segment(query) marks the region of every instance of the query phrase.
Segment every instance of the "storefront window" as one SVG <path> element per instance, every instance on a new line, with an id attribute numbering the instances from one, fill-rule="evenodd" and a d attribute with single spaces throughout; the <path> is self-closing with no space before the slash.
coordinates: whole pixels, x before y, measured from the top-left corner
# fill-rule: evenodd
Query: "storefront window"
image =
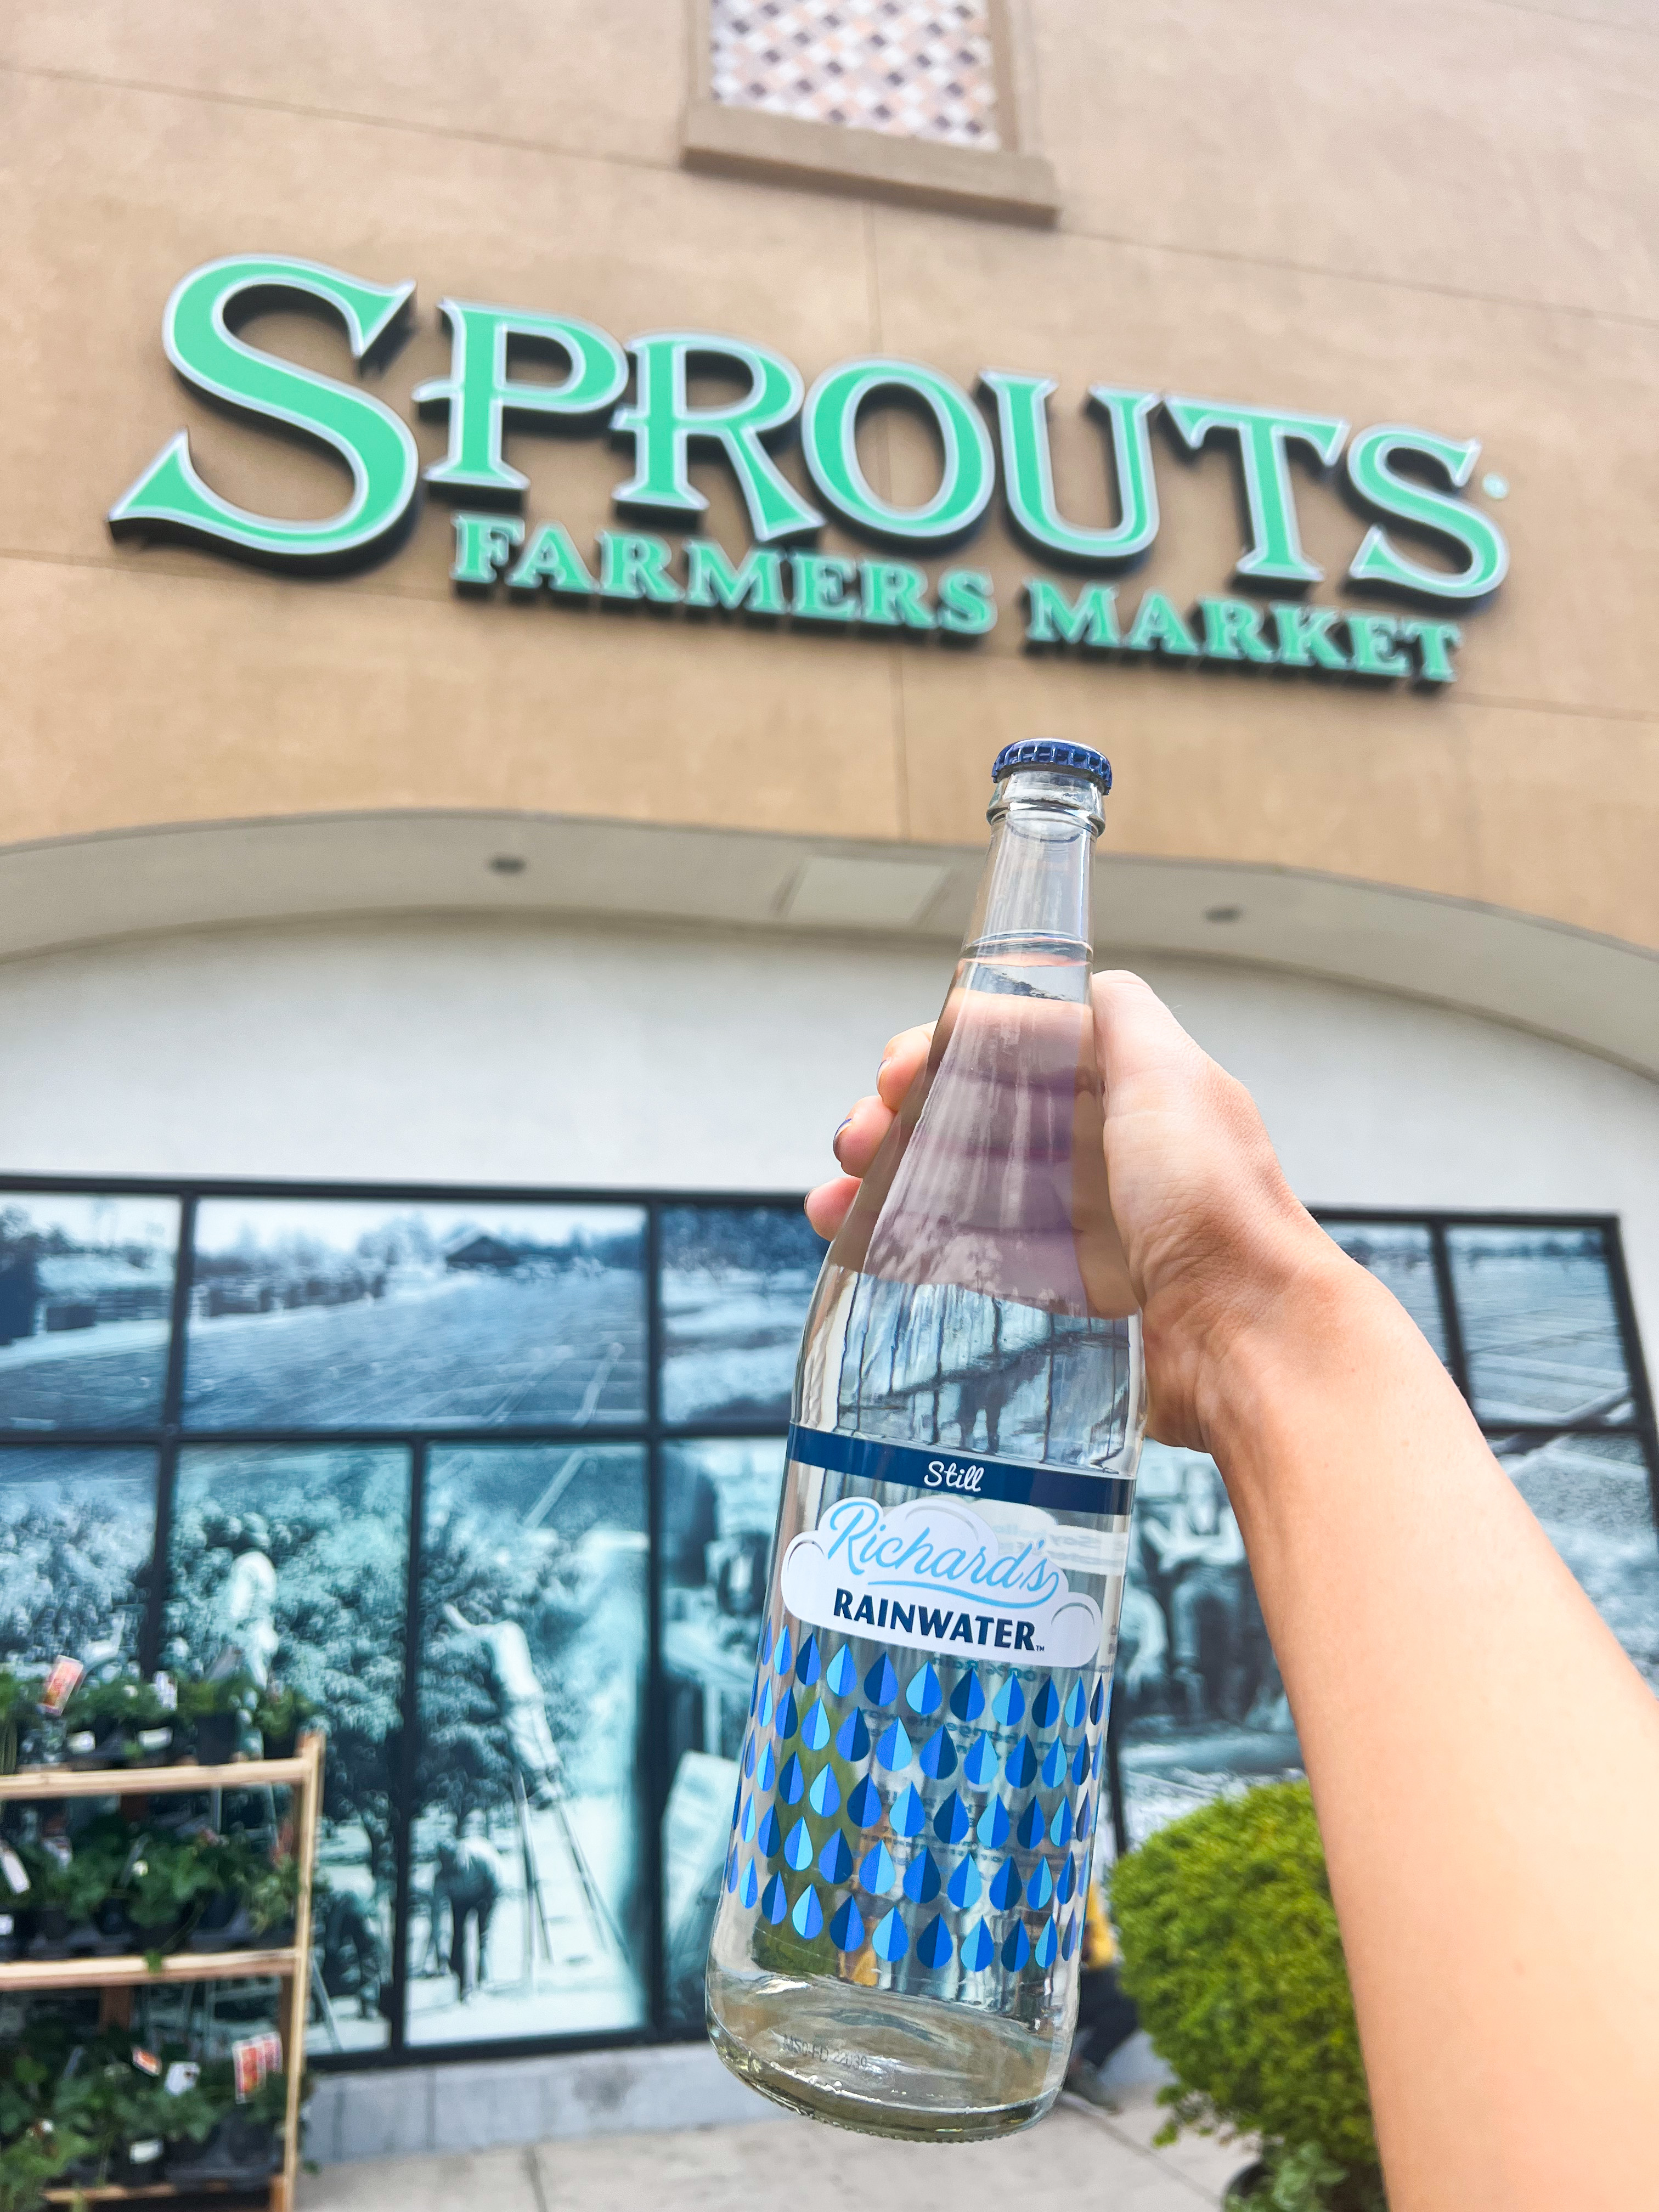
<path id="1" fill-rule="evenodd" d="M 420 1580 L 419 1758 L 412 1832 L 408 1948 L 408 2041 L 422 2045 L 604 2033 L 640 2026 L 648 2008 L 642 1790 L 648 1764 L 642 1736 L 648 1635 L 646 1454 L 636 1447 L 577 1446 L 434 1448 L 428 1459 Z"/>
<path id="2" fill-rule="evenodd" d="M 186 1425 L 199 1428 L 520 1425 L 637 1418 L 644 1412 L 643 1217 L 637 1209 L 215 1200 L 202 1203 L 197 1223 L 184 1407 Z"/>
<path id="3" fill-rule="evenodd" d="M 174 1198 L 0 1191 L 0 1430 L 143 1428 L 159 1420 L 167 1364 L 180 1209 Z"/>
<path id="4" fill-rule="evenodd" d="M 0 1193 L 0 1663 L 44 1668 L 62 1651 L 100 1665 L 209 1669 L 233 1642 L 253 1636 L 267 1670 L 323 1707 L 330 1737 L 310 2048 L 319 2063 L 702 2028 L 702 1967 L 720 1878 L 778 1501 L 796 1348 L 823 1250 L 793 1199 L 324 1193 L 304 1199 L 190 1188 L 52 1188 Z M 1659 1559 L 1650 1497 L 1656 1450 L 1614 1226 L 1607 1221 L 1483 1221 L 1344 1213 L 1325 1225 L 1397 1296 L 1468 1398 L 1503 1466 L 1620 1639 L 1659 1690 Z M 1210 1460 L 1153 1445 L 1143 1459 L 1109 1740 L 1115 1832 L 1130 1842 L 1215 1793 L 1298 1770 L 1299 1747 L 1233 1516 Z"/>

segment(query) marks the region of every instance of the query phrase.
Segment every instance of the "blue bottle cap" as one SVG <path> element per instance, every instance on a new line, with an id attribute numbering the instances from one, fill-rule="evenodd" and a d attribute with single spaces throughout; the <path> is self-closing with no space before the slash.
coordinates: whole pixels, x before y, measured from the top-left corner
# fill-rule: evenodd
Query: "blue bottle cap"
<path id="1" fill-rule="evenodd" d="M 995 758 L 992 771 L 994 782 L 1013 769 L 1024 767 L 1049 767 L 1075 771 L 1091 776 L 1105 793 L 1112 788 L 1112 772 L 1109 762 L 1102 753 L 1083 745 L 1048 739 L 1030 739 L 1006 745 Z"/>

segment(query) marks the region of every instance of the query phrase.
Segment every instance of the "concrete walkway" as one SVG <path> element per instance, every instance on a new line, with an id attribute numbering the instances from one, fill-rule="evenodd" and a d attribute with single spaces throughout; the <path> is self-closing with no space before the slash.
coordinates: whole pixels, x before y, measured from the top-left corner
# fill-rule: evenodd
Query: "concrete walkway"
<path id="1" fill-rule="evenodd" d="M 1194 2212 L 1219 2205 L 1225 2182 L 1246 2162 L 1246 2152 L 1193 2136 L 1158 2151 L 1150 2142 L 1164 2116 L 1149 2085 L 1128 2090 L 1115 2114 L 1066 2098 L 1037 2128 L 997 2142 L 943 2150 L 822 2129 L 782 2114 L 738 2124 L 650 2133 L 616 2133 L 495 2149 L 366 2160 L 327 2166 L 301 2182 L 298 2212 L 744 2212 L 775 2203 L 793 2212 L 847 2212 L 847 2207 L 924 2201 L 945 2181 L 969 2203 L 989 2204 L 1064 2199 L 1110 2212 Z"/>

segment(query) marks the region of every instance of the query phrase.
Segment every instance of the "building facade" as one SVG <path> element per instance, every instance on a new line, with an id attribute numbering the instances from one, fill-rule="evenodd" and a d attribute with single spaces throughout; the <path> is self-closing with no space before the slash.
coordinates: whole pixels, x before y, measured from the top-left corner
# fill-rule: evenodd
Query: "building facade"
<path id="1" fill-rule="evenodd" d="M 1651 27 L 1633 8 L 1137 9 L 1067 0 L 647 0 L 243 9 L 39 3 L 0 33 L 14 289 L 0 907 L 0 1506 L 9 1655 L 107 1642 L 145 1664 L 210 1656 L 232 1560 L 258 1548 L 276 1566 L 280 1664 L 329 1705 L 334 1742 L 316 2053 L 340 2065 L 695 2031 L 710 1880 L 719 1880 L 799 1320 L 819 1253 L 798 1207 L 889 1033 L 936 1010 L 977 875 L 994 752 L 1030 734 L 1102 745 L 1117 770 L 1097 874 L 1098 958 L 1139 969 L 1259 1100 L 1297 1190 L 1406 1300 L 1616 1632 L 1659 1683 L 1658 1462 L 1640 1344 L 1659 1331 L 1659 756 L 1647 628 L 1658 514 Z M 1206 1462 L 1151 1452 L 1125 1635 L 1114 1794 L 1118 1841 L 1238 1778 L 1294 1769 L 1296 1741 L 1224 1502 Z"/>

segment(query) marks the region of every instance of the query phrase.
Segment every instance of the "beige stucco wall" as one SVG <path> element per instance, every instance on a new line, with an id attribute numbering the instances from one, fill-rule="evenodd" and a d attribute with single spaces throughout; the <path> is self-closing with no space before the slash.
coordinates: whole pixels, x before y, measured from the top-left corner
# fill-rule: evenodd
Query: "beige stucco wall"
<path id="1" fill-rule="evenodd" d="M 1514 909 L 1642 947 L 1659 947 L 1659 756 L 1648 611 L 1656 576 L 1659 183 L 1649 137 L 1659 40 L 1636 0 L 1544 9 L 1482 0 L 1317 10 L 1282 0 L 1139 5 L 1039 0 L 1027 11 L 1034 112 L 1064 207 L 1054 232 L 686 173 L 678 162 L 686 40 L 680 0 L 508 0 L 483 11 L 427 0 L 275 0 L 252 10 L 198 0 L 31 0 L 0 27 L 11 307 L 0 336 L 12 429 L 0 576 L 0 771 L 6 848 L 161 823 L 474 808 L 962 847 L 979 836 L 988 757 L 1006 738 L 1040 732 L 1104 742 L 1120 769 L 1110 836 L 1128 854 L 1304 870 Z M 1466 618 L 1461 680 L 1447 696 L 1024 657 L 1015 591 L 1033 562 L 994 520 L 967 556 L 996 573 L 1003 621 L 976 652 L 455 600 L 447 586 L 448 520 L 433 506 L 401 554 L 367 574 L 317 584 L 270 578 L 193 550 L 112 544 L 106 509 L 182 423 L 215 487 L 264 512 L 326 512 L 339 483 L 319 459 L 210 415 L 166 369 L 159 318 L 179 276 L 222 252 L 290 252 L 418 289 L 418 326 L 374 387 L 398 406 L 448 358 L 433 309 L 442 293 L 585 315 L 620 337 L 680 324 L 775 343 L 807 374 L 861 350 L 904 354 L 970 380 L 989 364 L 1056 375 L 1056 475 L 1079 520 L 1104 520 L 1098 434 L 1076 411 L 1091 380 L 1297 406 L 1476 437 L 1513 489 L 1499 513 L 1514 563 L 1495 605 Z M 1223 589 L 1240 543 L 1229 454 L 1184 467 L 1158 434 L 1164 533 L 1144 580 L 1182 596 Z M 605 521 L 623 460 L 605 446 L 521 436 L 511 450 L 532 478 L 527 511 L 586 534 Z M 1302 532 L 1333 596 L 1363 526 L 1299 471 Z M 314 324 L 267 319 L 267 342 L 343 369 L 344 346 Z M 736 501 L 719 466 L 699 465 L 718 534 L 739 548 Z M 871 471 L 902 492 L 921 458 L 897 435 Z"/>

